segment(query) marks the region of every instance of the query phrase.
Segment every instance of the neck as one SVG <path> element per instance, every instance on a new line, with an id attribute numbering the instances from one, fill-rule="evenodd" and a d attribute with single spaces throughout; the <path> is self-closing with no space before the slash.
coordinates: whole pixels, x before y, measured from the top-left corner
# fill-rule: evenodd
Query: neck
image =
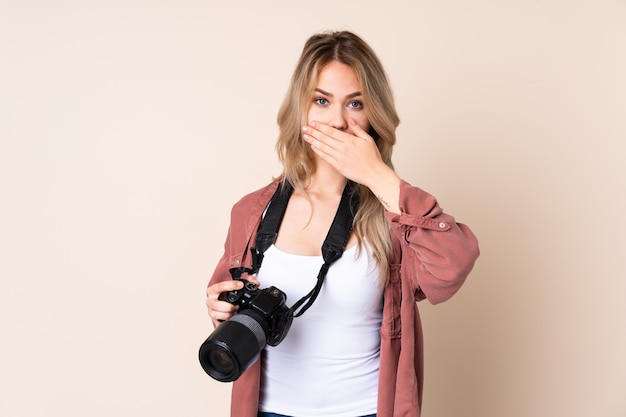
<path id="1" fill-rule="evenodd" d="M 323 161 L 319 161 L 316 167 L 316 172 L 312 175 L 308 184 L 305 188 L 307 193 L 312 194 L 337 195 L 341 195 L 346 185 L 347 179 L 331 166 L 327 163 Z"/>

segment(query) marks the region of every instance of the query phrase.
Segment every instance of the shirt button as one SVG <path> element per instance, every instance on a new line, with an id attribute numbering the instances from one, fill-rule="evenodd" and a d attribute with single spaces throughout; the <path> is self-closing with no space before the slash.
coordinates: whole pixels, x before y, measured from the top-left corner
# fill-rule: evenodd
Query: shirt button
<path id="1" fill-rule="evenodd" d="M 439 223 L 439 228 L 443 228 L 442 229 L 446 227 L 446 223 L 442 222 Z"/>
<path id="2" fill-rule="evenodd" d="M 240 263 L 239 259 L 238 261 L 237 259 L 235 262 L 235 265 L 239 265 Z"/>

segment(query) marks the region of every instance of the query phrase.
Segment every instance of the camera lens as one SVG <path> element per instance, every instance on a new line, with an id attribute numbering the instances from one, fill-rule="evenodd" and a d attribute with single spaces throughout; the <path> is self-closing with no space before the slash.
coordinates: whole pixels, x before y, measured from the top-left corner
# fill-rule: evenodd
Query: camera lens
<path id="1" fill-rule="evenodd" d="M 234 370 L 234 366 L 231 358 L 228 353 L 220 349 L 213 349 L 208 352 L 208 357 L 207 359 L 211 367 L 217 371 L 218 373 L 227 375 L 232 374 Z"/>
<path id="2" fill-rule="evenodd" d="M 246 309 L 233 316 L 230 320 L 221 323 L 205 341 L 200 347 L 199 358 L 201 364 L 206 373 L 216 380 L 224 382 L 230 382 L 235 380 L 255 362 L 266 343 L 268 328 L 267 320 L 261 315 L 253 310 Z"/>

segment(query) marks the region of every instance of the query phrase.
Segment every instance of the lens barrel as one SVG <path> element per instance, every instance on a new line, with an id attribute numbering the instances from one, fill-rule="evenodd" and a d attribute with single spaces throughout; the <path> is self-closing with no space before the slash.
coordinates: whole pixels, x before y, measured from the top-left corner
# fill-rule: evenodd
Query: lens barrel
<path id="1" fill-rule="evenodd" d="M 256 360 L 266 344 L 266 336 L 269 331 L 269 326 L 266 319 L 260 314 L 251 309 L 245 309 L 219 325 L 211 334 L 200 347 L 199 354 L 199 359 L 202 367 L 209 376 L 221 382 L 231 382 L 240 377 Z"/>

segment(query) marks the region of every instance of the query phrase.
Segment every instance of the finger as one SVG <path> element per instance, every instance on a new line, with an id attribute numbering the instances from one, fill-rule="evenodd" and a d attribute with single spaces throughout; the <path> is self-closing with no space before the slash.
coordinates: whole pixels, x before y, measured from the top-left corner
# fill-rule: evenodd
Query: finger
<path id="1" fill-rule="evenodd" d="M 212 296 L 217 297 L 220 293 L 230 291 L 237 290 L 243 288 L 244 283 L 240 281 L 236 280 L 228 280 L 209 286 L 207 289 L 207 297 Z"/>
<path id="2" fill-rule="evenodd" d="M 304 134 L 303 137 L 305 141 L 311 145 L 312 150 L 321 155 L 326 157 L 330 153 L 334 151 L 334 148 L 321 140 L 307 134 Z"/>
<path id="3" fill-rule="evenodd" d="M 210 313 L 210 317 L 212 321 L 217 322 L 221 322 L 226 321 L 233 317 L 234 313 L 228 312 L 211 311 Z"/>
<path id="4" fill-rule="evenodd" d="M 207 300 L 208 313 L 214 324 L 221 321 L 229 320 L 238 309 L 238 306 L 229 303 L 224 301 L 214 300 L 211 301 Z"/>
<path id="5" fill-rule="evenodd" d="M 352 117 L 348 121 L 351 128 L 354 133 L 354 135 L 360 138 L 373 140 L 373 139 L 369 134 L 369 133 L 362 128 Z"/>
<path id="6" fill-rule="evenodd" d="M 303 139 L 308 143 L 315 149 L 319 149 L 328 152 L 334 150 L 334 146 L 338 144 L 337 140 L 329 136 L 318 130 L 312 129 L 304 126 L 303 131 Z"/>
<path id="7" fill-rule="evenodd" d="M 217 300 L 210 304 L 210 315 L 216 314 L 221 315 L 225 314 L 227 315 L 231 315 L 238 310 L 238 306 L 225 301 Z"/>
<path id="8" fill-rule="evenodd" d="M 334 166 L 336 162 L 334 155 L 337 155 L 337 150 L 333 148 L 325 143 L 319 140 L 309 136 L 304 136 L 305 140 L 310 144 L 312 150 L 323 159 L 330 163 L 330 164 Z"/>
<path id="9" fill-rule="evenodd" d="M 341 135 L 345 135 L 344 133 L 327 125 L 322 124 L 318 122 L 310 122 L 319 128 L 316 129 L 310 126 L 303 127 L 303 137 L 306 142 L 309 143 L 314 151 L 319 154 L 332 159 L 337 152 L 341 152 L 342 146 L 346 143 L 345 139 L 337 139 Z"/>
<path id="10" fill-rule="evenodd" d="M 258 281 L 254 275 L 250 275 L 246 277 L 247 280 L 255 284 L 260 287 L 260 281 Z"/>
<path id="11" fill-rule="evenodd" d="M 312 121 L 307 131 L 309 131 L 310 135 L 323 142 L 331 146 L 332 146 L 333 142 L 340 142 L 344 141 L 350 137 L 351 135 L 341 130 L 335 128 L 327 124 L 315 121 Z"/>
<path id="12" fill-rule="evenodd" d="M 354 137 L 365 139 L 374 140 L 365 129 L 358 124 L 354 118 L 349 118 L 348 123 L 351 131 L 345 131 L 337 129 L 329 125 L 315 121 L 311 121 L 311 128 L 313 135 L 317 138 L 318 136 L 314 134 L 316 130 L 331 139 L 342 142 Z"/>
<path id="13" fill-rule="evenodd" d="M 226 312 L 214 310 L 213 310 L 209 312 L 209 315 L 214 325 L 215 326 L 216 326 L 221 322 L 228 320 L 233 316 L 234 312 Z"/>

